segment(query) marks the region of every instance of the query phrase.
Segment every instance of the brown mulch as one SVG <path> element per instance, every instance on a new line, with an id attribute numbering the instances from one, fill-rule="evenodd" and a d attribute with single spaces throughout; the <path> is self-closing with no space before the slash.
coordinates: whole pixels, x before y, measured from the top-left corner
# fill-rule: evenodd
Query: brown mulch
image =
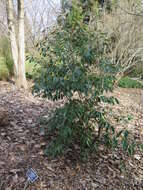
<path id="1" fill-rule="evenodd" d="M 51 143 L 49 139 L 41 133 L 40 128 L 39 120 L 41 116 L 45 116 L 52 110 L 62 102 L 53 103 L 53 102 L 33 97 L 29 92 L 25 92 L 16 89 L 16 87 L 11 84 L 4 82 L 0 82 L 0 190 L 23 190 L 26 180 L 26 176 L 25 176 L 27 169 L 31 167 L 37 171 L 39 178 L 34 184 L 30 184 L 27 189 L 32 190 L 143 190 L 143 154 L 137 150 L 134 156 L 130 157 L 119 150 L 113 152 L 102 149 L 98 154 L 94 155 L 85 162 L 81 162 L 77 154 L 73 153 L 53 159 L 50 159 L 44 155 L 43 151 L 47 143 Z M 132 120 L 128 122 L 123 122 L 118 125 L 124 125 L 135 134 L 135 137 L 141 142 L 143 138 L 143 90 L 127 89 L 116 89 L 114 95 L 120 99 L 120 105 L 116 106 L 114 112 L 117 114 L 128 115 L 126 116 L 133 115 L 134 116 Z"/>

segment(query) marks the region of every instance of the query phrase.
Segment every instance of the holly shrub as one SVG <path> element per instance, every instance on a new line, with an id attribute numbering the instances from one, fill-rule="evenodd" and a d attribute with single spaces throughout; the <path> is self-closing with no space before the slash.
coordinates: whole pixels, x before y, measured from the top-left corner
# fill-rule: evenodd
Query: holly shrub
<path id="1" fill-rule="evenodd" d="M 64 22 L 62 24 L 58 24 L 56 28 L 49 34 L 47 38 L 42 41 L 39 49 L 41 56 L 36 60 L 39 65 L 35 81 L 34 92 L 55 101 L 64 98 L 65 104 L 55 109 L 54 112 L 47 122 L 49 133 L 51 132 L 51 136 L 54 136 L 53 142 L 46 151 L 54 156 L 64 152 L 69 149 L 74 149 L 75 145 L 78 146 L 81 153 L 97 150 L 99 143 L 104 144 L 110 147 L 117 147 L 120 136 L 124 135 L 123 130 L 117 133 L 112 125 L 108 121 L 107 116 L 108 112 L 104 108 L 103 104 L 113 104 L 118 103 L 117 99 L 113 97 L 105 96 L 106 92 L 112 91 L 115 78 L 116 69 L 112 64 L 108 55 L 108 40 L 106 36 L 99 28 L 97 23 L 98 17 L 96 10 L 97 8 L 97 3 L 89 4 L 90 8 L 90 19 L 85 23 L 85 15 L 87 15 L 83 8 L 83 1 L 78 0 L 73 0 L 72 6 L 64 18 Z M 128 145 L 125 137 L 121 142 L 124 142 L 124 147 Z"/>

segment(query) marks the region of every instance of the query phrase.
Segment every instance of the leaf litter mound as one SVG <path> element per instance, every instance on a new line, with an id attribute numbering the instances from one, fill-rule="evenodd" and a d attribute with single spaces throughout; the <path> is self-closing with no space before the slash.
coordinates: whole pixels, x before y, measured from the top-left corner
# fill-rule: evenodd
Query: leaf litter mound
<path id="1" fill-rule="evenodd" d="M 24 92 L 21 90 L 17 90 L 16 87 L 11 84 L 4 82 L 0 82 L 0 190 L 23 190 L 26 180 L 26 172 L 30 167 L 36 170 L 39 177 L 37 181 L 33 184 L 29 184 L 28 190 L 143 190 L 143 153 L 137 149 L 134 155 L 130 157 L 121 150 L 116 150 L 113 152 L 104 148 L 100 150 L 97 154 L 92 156 L 84 162 L 79 159 L 80 156 L 76 153 L 71 152 L 64 156 L 53 159 L 46 157 L 43 152 L 46 145 L 51 142 L 49 137 L 41 133 L 40 128 L 39 119 L 43 116 L 47 116 L 55 107 L 60 105 L 63 102 L 52 102 L 38 98 L 33 97 L 29 92 Z M 115 114 L 120 115 L 125 118 L 125 120 L 117 124 L 117 127 L 122 128 L 128 128 L 139 142 L 143 140 L 143 91 L 136 89 L 121 89 L 119 88 L 112 94 L 120 100 L 120 104 L 115 106 L 113 109 Z"/>

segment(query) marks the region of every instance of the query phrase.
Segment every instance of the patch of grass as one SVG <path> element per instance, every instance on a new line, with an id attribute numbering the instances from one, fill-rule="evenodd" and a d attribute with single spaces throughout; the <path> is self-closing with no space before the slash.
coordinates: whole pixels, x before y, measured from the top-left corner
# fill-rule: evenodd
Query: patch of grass
<path id="1" fill-rule="evenodd" d="M 6 65 L 4 66 L 3 64 L 3 67 L 8 69 L 9 75 L 10 76 L 14 75 L 13 74 L 13 61 L 11 52 L 10 43 L 8 39 L 6 38 L 1 38 L 0 41 L 0 57 L 4 60 L 1 62 L 4 62 L 2 63 Z"/>
<path id="2" fill-rule="evenodd" d="M 9 70 L 8 69 L 5 63 L 5 58 L 1 57 L 0 58 L 0 80 L 7 80 L 10 76 Z"/>
<path id="3" fill-rule="evenodd" d="M 124 88 L 143 88 L 143 84 L 140 82 L 132 79 L 128 77 L 123 77 L 125 78 L 120 79 L 118 83 L 118 86 Z"/>

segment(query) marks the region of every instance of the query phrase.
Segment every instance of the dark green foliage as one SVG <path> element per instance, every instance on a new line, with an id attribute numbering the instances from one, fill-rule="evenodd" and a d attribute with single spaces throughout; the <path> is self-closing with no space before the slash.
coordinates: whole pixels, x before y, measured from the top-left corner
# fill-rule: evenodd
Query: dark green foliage
<path id="1" fill-rule="evenodd" d="M 143 88 L 143 84 L 140 82 L 132 79 L 128 77 L 126 77 L 122 78 L 118 83 L 118 86 L 124 88 Z"/>
<path id="2" fill-rule="evenodd" d="M 108 49 L 108 39 L 97 27 L 95 19 L 93 19 L 92 23 L 88 24 L 84 22 L 85 15 L 81 1 L 73 1 L 72 7 L 65 20 L 51 35 L 49 39 L 47 39 L 40 44 L 41 48 L 39 50 L 41 53 L 41 58 L 36 61 L 40 64 L 35 81 L 34 92 L 45 97 L 47 97 L 53 100 L 58 100 L 64 98 L 66 99 L 66 103 L 61 107 L 56 109 L 52 116 L 47 122 L 48 130 L 51 135 L 55 137 L 51 146 L 46 151 L 54 156 L 74 147 L 75 144 L 80 146 L 80 152 L 86 152 L 96 150 L 99 143 L 104 144 L 112 148 L 116 148 L 123 132 L 117 133 L 112 125 L 108 122 L 107 117 L 108 114 L 102 105 L 107 103 L 114 104 L 119 102 L 113 97 L 106 97 L 104 92 L 112 91 L 113 89 L 115 69 L 107 55 Z M 97 17 L 92 13 L 92 18 Z M 96 5 L 92 5 L 93 8 Z"/>
<path id="3" fill-rule="evenodd" d="M 69 147 L 74 148 L 74 145 L 77 144 L 81 147 L 81 152 L 86 152 L 84 151 L 88 149 L 93 150 L 97 147 L 96 146 L 100 141 L 99 136 L 102 135 L 103 129 L 108 136 L 110 138 L 110 131 L 114 132 L 112 127 L 106 120 L 106 115 L 103 109 L 101 113 L 101 111 L 97 111 L 95 107 L 95 103 L 92 99 L 90 100 L 88 99 L 84 101 L 77 99 L 75 99 L 68 102 L 62 107 L 56 110 L 54 114 L 47 123 L 49 127 L 49 133 L 50 131 L 52 136 L 54 131 L 58 132 L 58 137 L 54 140 L 53 145 L 48 151 L 54 155 L 54 156 L 60 152 L 58 151 L 57 153 L 57 146 L 61 147 L 60 153 L 64 151 L 65 151 L 65 149 Z M 106 140 L 106 137 L 101 140 L 103 144 Z M 110 143 L 107 145 L 112 146 L 112 140 L 110 139 Z M 56 146 L 56 152 L 55 149 L 55 144 Z"/>

